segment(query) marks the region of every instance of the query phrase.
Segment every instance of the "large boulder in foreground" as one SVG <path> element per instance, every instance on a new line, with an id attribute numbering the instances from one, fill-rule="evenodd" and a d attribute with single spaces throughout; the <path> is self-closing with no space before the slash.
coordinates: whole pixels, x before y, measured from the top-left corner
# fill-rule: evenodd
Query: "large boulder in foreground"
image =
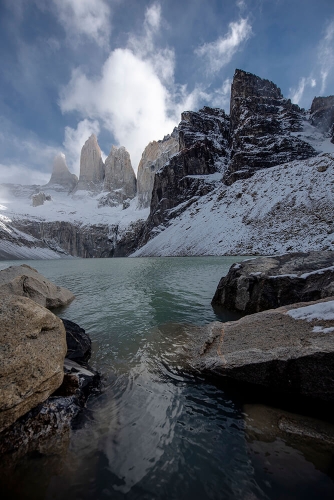
<path id="1" fill-rule="evenodd" d="M 70 291 L 65 288 L 58 286 L 51 282 L 33 268 L 25 264 L 18 266 L 12 266 L 4 270 L 0 271 L 0 293 L 6 294 L 10 294 L 27 297 L 31 299 L 38 304 L 42 306 L 50 309 L 64 306 L 70 303 L 75 297 Z"/>
<path id="2" fill-rule="evenodd" d="M 224 323 L 215 322 L 202 329 L 202 333 L 198 336 L 190 364 L 202 373 L 206 372 L 222 376 L 227 379 L 259 385 L 269 389 L 317 399 L 334 403 L 334 298 L 319 301 L 296 304 L 247 316 L 237 321 Z"/>
<path id="3" fill-rule="evenodd" d="M 221 279 L 211 304 L 218 305 L 228 310 L 239 311 L 249 314 L 303 301 L 312 301 L 327 297 L 334 296 L 334 253 L 330 251 L 318 251 L 320 252 L 294 253 L 271 257 L 263 257 L 247 260 L 233 265 L 226 276 Z"/>
<path id="4" fill-rule="evenodd" d="M 65 329 L 62 321 L 49 311 L 35 302 L 27 298 L 14 295 L 0 294 L 0 301 L 0 406 L 0 431 L 12 424 L 21 416 L 41 402 L 45 401 L 62 383 L 64 374 L 63 368 L 65 355 L 67 350 Z"/>

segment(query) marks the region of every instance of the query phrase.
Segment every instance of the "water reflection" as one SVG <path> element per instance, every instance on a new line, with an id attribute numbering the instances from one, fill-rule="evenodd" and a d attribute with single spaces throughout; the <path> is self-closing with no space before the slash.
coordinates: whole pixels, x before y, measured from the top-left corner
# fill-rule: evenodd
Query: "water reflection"
<path id="1" fill-rule="evenodd" d="M 245 428 L 243 408 L 235 394 L 229 395 L 210 381 L 199 378 L 185 371 L 187 347 L 197 327 L 222 318 L 221 311 L 212 310 L 211 301 L 220 278 L 238 258 L 181 258 L 48 261 L 34 261 L 29 263 L 56 283 L 72 290 L 77 298 L 61 315 L 85 327 L 93 341 L 92 365 L 102 370 L 106 379 L 105 392 L 89 402 L 88 411 L 72 433 L 69 449 L 56 459 L 52 457 L 29 457 L 25 463 L 26 474 L 19 472 L 21 498 L 44 499 L 99 499 L 128 500 L 147 499 L 172 500 L 237 499 L 244 500 L 289 498 L 290 471 L 297 467 L 299 480 L 293 487 L 295 500 L 307 498 L 309 484 L 326 484 L 327 491 L 319 487 L 320 493 L 330 491 L 331 479 L 309 462 L 310 458 L 280 438 L 270 441 L 250 440 Z M 265 460 L 270 460 L 271 466 L 264 472 Z M 1 263 L 0 268 L 9 265 Z"/>

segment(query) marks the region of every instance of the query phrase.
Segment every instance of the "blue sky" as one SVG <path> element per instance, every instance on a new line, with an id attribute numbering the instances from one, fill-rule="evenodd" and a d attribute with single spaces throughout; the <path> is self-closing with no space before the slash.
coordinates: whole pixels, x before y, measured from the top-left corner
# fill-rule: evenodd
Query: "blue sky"
<path id="1" fill-rule="evenodd" d="M 144 147 L 152 140 L 160 139 L 178 124 L 182 110 L 196 110 L 205 105 L 229 109 L 230 84 L 236 67 L 275 81 L 286 97 L 308 109 L 315 95 L 334 95 L 334 0 L 162 0 L 158 1 L 134 0 L 0 0 L 0 49 L 1 58 L 0 93 L 0 182 L 43 183 L 49 179 L 53 158 L 60 151 L 65 153 L 69 169 L 78 175 L 80 148 L 92 132 L 96 134 L 104 154 L 108 154 L 112 145 L 124 145 L 130 153 L 135 171 Z"/>

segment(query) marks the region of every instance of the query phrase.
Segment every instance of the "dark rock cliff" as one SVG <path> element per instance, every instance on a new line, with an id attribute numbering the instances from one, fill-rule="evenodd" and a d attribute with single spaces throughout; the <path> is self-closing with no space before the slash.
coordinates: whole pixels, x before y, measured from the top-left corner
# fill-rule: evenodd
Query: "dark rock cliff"
<path id="1" fill-rule="evenodd" d="M 229 118 L 223 110 L 205 107 L 198 112 L 184 112 L 181 116 L 181 121 L 178 128 L 179 140 L 179 153 L 175 155 L 161 168 L 155 174 L 149 217 L 141 241 L 142 245 L 150 238 L 150 231 L 155 227 L 160 225 L 173 216 L 171 210 L 195 196 L 201 196 L 208 193 L 213 187 L 212 179 L 208 176 L 225 170 L 229 155 L 228 148 L 229 126 Z"/>
<path id="2" fill-rule="evenodd" d="M 231 89 L 231 122 L 229 142 L 231 150 L 231 159 L 225 179 L 228 185 L 240 178 L 249 178 L 256 170 L 270 167 L 298 159 L 304 159 L 317 154 L 311 145 L 290 134 L 302 130 L 302 120 L 305 116 L 305 112 L 289 100 L 283 97 L 279 88 L 273 83 L 241 70 L 236 70 Z"/>

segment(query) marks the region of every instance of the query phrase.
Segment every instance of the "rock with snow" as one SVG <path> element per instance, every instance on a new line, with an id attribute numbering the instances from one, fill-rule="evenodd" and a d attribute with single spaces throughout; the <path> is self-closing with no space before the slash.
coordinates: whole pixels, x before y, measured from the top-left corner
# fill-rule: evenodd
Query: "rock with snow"
<path id="1" fill-rule="evenodd" d="M 233 265 L 226 276 L 221 279 L 218 286 L 212 302 L 213 305 L 218 305 L 229 310 L 240 311 L 249 314 L 294 303 L 316 300 L 334 295 L 334 255 L 332 251 L 324 251 L 320 252 L 294 253 L 269 257 L 262 257 L 241 262 Z"/>
<path id="2" fill-rule="evenodd" d="M 271 391 L 278 391 L 334 403 L 334 300 L 331 298 L 316 302 L 295 304 L 250 315 L 236 321 L 224 323 L 215 322 L 201 329 L 197 336 L 193 338 L 193 343 L 190 365 L 202 373 L 210 373 L 223 377 L 227 382 L 231 380 L 265 387 Z"/>
<path id="3" fill-rule="evenodd" d="M 35 269 L 23 263 L 21 266 L 11 266 L 0 271 L 0 293 L 8 295 L 15 295 L 29 298 L 41 306 L 51 309 L 61 307 L 69 304 L 76 297 L 66 288 L 57 286 L 42 275 Z"/>
<path id="4" fill-rule="evenodd" d="M 211 175 L 218 174 L 218 178 L 222 177 L 219 173 L 223 171 L 228 157 L 227 149 L 227 141 L 229 125 L 229 120 L 223 110 L 205 107 L 198 112 L 186 112 L 181 115 L 181 121 L 178 128 L 179 138 L 179 152 L 170 158 L 169 162 L 162 167 L 155 174 L 152 194 L 150 215 L 143 235 L 142 244 L 152 236 L 151 232 L 154 227 L 167 223 L 172 216 L 172 211 L 176 206 L 186 202 L 194 196 L 203 196 L 214 188 Z"/>
<path id="5" fill-rule="evenodd" d="M 101 151 L 96 137 L 93 133 L 82 147 L 80 159 L 80 174 L 78 183 L 76 187 L 76 191 L 83 190 L 87 190 L 95 192 L 101 191 L 103 184 L 105 173 L 105 166 L 102 157 Z"/>
<path id="6" fill-rule="evenodd" d="M 323 132 L 328 134 L 331 138 L 331 139 L 334 144 L 334 96 L 330 96 L 326 97 L 315 97 L 312 103 L 310 113 L 311 111 L 310 119 L 311 123 L 318 128 Z"/>
<path id="7" fill-rule="evenodd" d="M 45 193 L 40 191 L 40 192 L 37 193 L 32 195 L 32 206 L 35 207 L 43 205 L 45 201 L 51 201 L 51 197 L 50 195 L 46 195 Z"/>
<path id="8" fill-rule="evenodd" d="M 110 153 L 105 162 L 105 167 L 104 190 L 110 192 L 115 200 L 121 203 L 125 200 L 134 198 L 136 194 L 136 185 L 137 183 L 135 174 L 131 164 L 130 156 L 127 150 L 123 147 L 112 146 Z"/>
<path id="9" fill-rule="evenodd" d="M 280 253 L 334 249 L 334 198 L 331 186 L 334 185 L 334 153 L 323 153 L 307 160 L 293 162 L 256 172 L 251 178 L 237 181 L 230 186 L 225 185 L 213 176 L 205 176 L 207 180 L 212 177 L 213 188 L 208 194 L 201 196 L 195 195 L 168 212 L 170 219 L 167 224 L 161 224 L 151 230 L 151 239 L 133 255 L 138 256 L 235 255 L 274 255 Z"/>
<path id="10" fill-rule="evenodd" d="M 31 299 L 6 292 L 1 285 L 0 316 L 0 338 L 1 342 L 0 361 L 0 389 L 1 393 L 0 410 L 0 431 L 9 426 L 22 415 L 41 402 L 45 401 L 61 384 L 63 380 L 63 364 L 67 348 L 66 343 L 65 329 L 61 320 L 49 311 Z"/>
<path id="11" fill-rule="evenodd" d="M 163 140 L 150 142 L 144 151 L 138 167 L 137 178 L 138 200 L 138 206 L 141 208 L 149 207 L 151 202 L 155 173 L 166 164 L 171 157 L 179 151 L 178 129 L 175 128 L 172 134 L 164 137 Z"/>
<path id="12" fill-rule="evenodd" d="M 76 175 L 71 173 L 68 168 L 66 162 L 64 153 L 59 153 L 55 158 L 53 164 L 53 168 L 50 180 L 46 186 L 51 187 L 55 189 L 59 187 L 63 188 L 69 192 L 73 190 L 78 182 L 78 179 Z"/>
<path id="13" fill-rule="evenodd" d="M 251 177 L 256 170 L 282 164 L 297 159 L 305 159 L 317 154 L 310 144 L 293 134 L 302 130 L 302 123 L 306 113 L 289 100 L 284 98 L 279 88 L 272 82 L 241 70 L 236 70 L 231 89 L 231 102 L 230 106 L 231 120 L 230 139 L 231 159 L 226 176 L 226 182 L 231 183 L 238 179 Z"/>

